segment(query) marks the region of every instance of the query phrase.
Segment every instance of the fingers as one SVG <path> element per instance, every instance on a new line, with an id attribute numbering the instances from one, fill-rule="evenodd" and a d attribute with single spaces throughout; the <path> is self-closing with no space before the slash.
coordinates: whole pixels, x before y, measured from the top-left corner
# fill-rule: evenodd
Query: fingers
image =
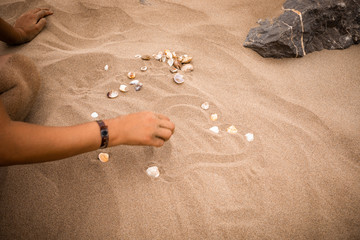
<path id="1" fill-rule="evenodd" d="M 162 139 L 162 140 L 166 141 L 171 137 L 172 133 L 172 131 L 168 129 L 164 128 L 158 128 L 155 133 L 155 137 L 158 138 Z"/>
<path id="2" fill-rule="evenodd" d="M 159 122 L 159 126 L 162 128 L 169 129 L 173 134 L 175 127 L 174 123 L 173 123 L 169 120 L 160 120 Z"/>
<path id="3" fill-rule="evenodd" d="M 45 18 L 41 18 L 36 25 L 37 25 L 37 28 L 39 32 L 45 27 L 46 23 L 46 19 Z"/>
<path id="4" fill-rule="evenodd" d="M 51 15 L 54 13 L 48 9 L 41 9 L 41 10 L 36 12 L 35 15 L 36 13 L 37 20 L 38 20 L 45 17 L 49 15 Z"/>

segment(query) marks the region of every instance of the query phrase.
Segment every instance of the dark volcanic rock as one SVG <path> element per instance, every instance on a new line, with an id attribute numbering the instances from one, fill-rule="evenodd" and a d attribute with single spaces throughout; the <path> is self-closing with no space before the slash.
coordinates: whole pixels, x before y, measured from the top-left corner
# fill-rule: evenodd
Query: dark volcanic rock
<path id="1" fill-rule="evenodd" d="M 255 28 L 251 29 L 245 41 L 244 46 L 252 49 L 264 57 L 282 58 L 285 57 L 301 57 L 309 53 L 326 49 L 344 49 L 360 42 L 360 0 L 288 0 L 283 4 L 284 13 L 280 16 L 272 21 L 263 21 L 259 22 L 260 26 Z"/>

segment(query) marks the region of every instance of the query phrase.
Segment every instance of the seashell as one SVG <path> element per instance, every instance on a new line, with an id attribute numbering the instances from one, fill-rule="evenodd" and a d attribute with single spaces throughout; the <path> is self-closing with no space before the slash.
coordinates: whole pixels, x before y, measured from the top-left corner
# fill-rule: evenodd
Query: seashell
<path id="1" fill-rule="evenodd" d="M 227 128 L 227 132 L 231 134 L 236 134 L 238 131 L 234 125 L 231 126 Z"/>
<path id="2" fill-rule="evenodd" d="M 247 140 L 247 141 L 252 142 L 254 139 L 254 135 L 251 133 L 247 133 L 245 136 Z"/>
<path id="3" fill-rule="evenodd" d="M 161 60 L 161 62 L 166 62 L 167 58 L 166 55 L 162 55 Z"/>
<path id="4" fill-rule="evenodd" d="M 139 82 L 139 80 L 134 80 L 130 82 L 130 85 L 137 85 Z"/>
<path id="5" fill-rule="evenodd" d="M 109 154 L 107 153 L 99 153 L 98 158 L 100 161 L 105 163 L 106 162 L 109 160 Z"/>
<path id="6" fill-rule="evenodd" d="M 179 56 L 177 59 L 181 62 L 183 60 L 184 56 Z"/>
<path id="7" fill-rule="evenodd" d="M 191 62 L 192 61 L 192 57 L 186 56 L 187 57 L 183 56 L 185 57 L 181 60 L 181 63 L 186 64 Z"/>
<path id="8" fill-rule="evenodd" d="M 171 67 L 170 70 L 171 73 L 177 73 L 178 71 L 178 69 L 174 67 Z"/>
<path id="9" fill-rule="evenodd" d="M 162 57 L 162 54 L 158 54 L 154 56 L 155 59 L 160 61 Z"/>
<path id="10" fill-rule="evenodd" d="M 181 69 L 182 65 L 180 61 L 177 59 L 175 59 L 173 65 L 175 68 L 180 69 Z"/>
<path id="11" fill-rule="evenodd" d="M 139 83 L 135 85 L 135 89 L 136 91 L 140 91 L 143 85 L 143 84 L 139 82 Z"/>
<path id="12" fill-rule="evenodd" d="M 134 72 L 129 72 L 127 75 L 129 79 L 134 79 L 136 75 L 135 74 Z"/>
<path id="13" fill-rule="evenodd" d="M 170 59 L 169 58 L 167 62 L 170 67 L 173 66 L 174 62 L 174 60 L 175 59 L 171 58 Z"/>
<path id="14" fill-rule="evenodd" d="M 181 75 L 178 73 L 174 76 L 173 80 L 174 78 L 174 81 L 178 84 L 182 84 L 184 82 L 183 75 Z"/>
<path id="15" fill-rule="evenodd" d="M 218 117 L 219 116 L 215 113 L 210 115 L 212 116 L 210 117 L 212 121 L 217 121 Z"/>
<path id="16" fill-rule="evenodd" d="M 210 107 L 208 102 L 204 102 L 201 106 L 202 109 L 206 110 L 210 109 L 208 108 Z"/>
<path id="17" fill-rule="evenodd" d="M 177 58 L 177 55 L 175 51 L 173 52 L 172 53 L 173 58 Z"/>
<path id="18" fill-rule="evenodd" d="M 119 96 L 119 92 L 115 90 L 112 90 L 107 93 L 107 97 L 112 99 L 118 97 Z"/>
<path id="19" fill-rule="evenodd" d="M 143 66 L 143 68 L 142 66 L 140 70 L 144 72 L 145 71 L 148 69 L 147 66 Z"/>
<path id="20" fill-rule="evenodd" d="M 93 112 L 91 115 L 92 118 L 97 118 L 99 116 L 97 112 Z"/>
<path id="21" fill-rule="evenodd" d="M 135 58 L 139 58 L 143 57 L 139 54 L 135 55 Z"/>
<path id="22" fill-rule="evenodd" d="M 142 55 L 141 58 L 143 60 L 150 60 L 151 59 L 150 55 Z"/>
<path id="23" fill-rule="evenodd" d="M 109 66 L 107 65 L 106 66 L 105 64 L 104 69 L 106 72 L 109 68 Z"/>
<path id="24" fill-rule="evenodd" d="M 219 130 L 218 126 L 214 126 L 209 129 L 209 130 L 217 134 L 221 131 Z"/>
<path id="25" fill-rule="evenodd" d="M 191 64 L 186 64 L 181 67 L 181 71 L 188 72 L 193 71 L 193 65 Z"/>
<path id="26" fill-rule="evenodd" d="M 164 52 L 166 56 L 168 59 L 172 59 L 173 57 L 172 52 L 171 54 L 170 50 L 165 50 Z"/>
<path id="27" fill-rule="evenodd" d="M 119 90 L 122 92 L 127 92 L 128 90 L 127 86 L 122 84 L 121 86 L 120 84 Z"/>
<path id="28" fill-rule="evenodd" d="M 160 176 L 160 172 L 157 166 L 153 166 L 148 168 L 147 167 L 146 173 L 149 177 L 154 178 L 158 178 Z"/>

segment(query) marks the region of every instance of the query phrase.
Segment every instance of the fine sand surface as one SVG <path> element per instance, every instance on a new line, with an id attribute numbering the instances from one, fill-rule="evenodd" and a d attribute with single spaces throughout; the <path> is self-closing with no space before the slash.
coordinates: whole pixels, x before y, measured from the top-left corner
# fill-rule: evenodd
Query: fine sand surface
<path id="1" fill-rule="evenodd" d="M 146 0 L 143 5 L 137 0 L 112 1 L 84 0 L 0 0 L 0 16 L 12 24 L 23 12 L 36 7 L 50 7 L 55 14 L 48 17 L 47 27 L 30 43 L 15 47 L 0 45 L 1 54 L 17 52 L 33 59 L 42 77 L 42 84 L 38 98 L 26 121 L 49 126 L 66 126 L 95 120 L 90 116 L 95 110 L 101 119 L 134 112 L 149 110 L 168 115 L 176 125 L 175 135 L 162 148 L 121 146 L 105 149 L 110 155 L 110 162 L 103 163 L 96 159 L 101 150 L 50 163 L 0 168 L 0 239 L 360 239 L 360 45 L 341 51 L 324 51 L 312 53 L 301 59 L 265 59 L 242 45 L 250 28 L 255 27 L 258 18 L 272 18 L 280 14 L 283 1 L 249 0 Z M 172 75 L 165 64 L 154 60 L 148 62 L 135 58 L 136 54 L 153 54 L 166 49 L 193 56 L 194 72 L 184 74 L 186 83 L 178 85 L 171 80 Z M 130 85 L 130 91 L 115 99 L 107 99 L 106 92 L 130 81 L 125 75 L 133 70 L 144 85 L 138 93 Z M 152 180 L 145 173 L 145 169 L 152 164 L 158 165 L 162 173 L 158 179 Z M 232 136 L 225 131 L 232 124 L 239 130 Z M 216 124 L 221 132 L 217 135 L 208 130 Z M 254 133 L 254 141 L 248 142 L 244 136 L 248 133 Z M 199 106 L 206 101 L 210 103 L 210 109 L 205 111 Z M 209 120 L 212 113 L 220 115 L 217 123 Z M 148 66 L 148 72 L 140 72 L 140 66 Z"/>

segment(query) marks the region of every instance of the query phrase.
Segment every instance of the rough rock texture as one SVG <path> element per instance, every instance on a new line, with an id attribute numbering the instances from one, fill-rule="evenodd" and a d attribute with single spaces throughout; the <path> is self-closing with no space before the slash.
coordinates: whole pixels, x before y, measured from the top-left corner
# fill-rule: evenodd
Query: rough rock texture
<path id="1" fill-rule="evenodd" d="M 258 22 L 261 26 L 251 29 L 245 41 L 244 46 L 254 50 L 264 57 L 282 58 L 285 57 L 302 57 L 309 53 L 326 49 L 344 49 L 360 42 L 360 0 L 287 0 L 283 6 L 284 10 L 283 14 L 271 22 L 267 20 Z"/>

